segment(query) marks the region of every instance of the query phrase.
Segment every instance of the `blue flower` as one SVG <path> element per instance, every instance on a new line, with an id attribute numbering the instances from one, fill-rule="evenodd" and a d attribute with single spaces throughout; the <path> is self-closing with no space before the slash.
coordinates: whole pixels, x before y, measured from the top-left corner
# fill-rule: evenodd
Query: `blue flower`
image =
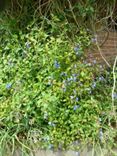
<path id="1" fill-rule="evenodd" d="M 31 43 L 27 42 L 25 44 L 28 49 L 30 48 L 30 44 Z"/>
<path id="2" fill-rule="evenodd" d="M 96 86 L 96 82 L 93 82 L 92 87 L 93 88 L 97 87 Z"/>
<path id="3" fill-rule="evenodd" d="M 66 92 L 67 88 L 66 90 L 66 87 L 64 87 L 62 88 L 63 92 Z"/>
<path id="4" fill-rule="evenodd" d="M 80 156 L 80 152 L 78 151 L 75 152 L 76 156 Z"/>
<path id="5" fill-rule="evenodd" d="M 48 124 L 51 126 L 55 127 L 55 124 L 53 122 L 49 121 Z"/>
<path id="6" fill-rule="evenodd" d="M 6 83 L 6 89 L 11 89 L 12 85 L 12 83 L 8 83 L 7 85 Z"/>
<path id="7" fill-rule="evenodd" d="M 50 79 L 47 84 L 48 86 L 52 86 L 52 81 Z"/>
<path id="8" fill-rule="evenodd" d="M 99 131 L 99 138 L 102 142 L 103 138 L 103 134 L 102 127 Z"/>
<path id="9" fill-rule="evenodd" d="M 68 82 L 73 81 L 75 82 L 77 79 L 76 74 L 75 74 L 69 78 L 67 78 L 67 80 Z"/>
<path id="10" fill-rule="evenodd" d="M 74 49 L 75 52 L 77 52 L 81 49 L 80 48 L 79 46 L 75 46 Z"/>
<path id="11" fill-rule="evenodd" d="M 80 48 L 80 46 L 78 45 L 74 47 L 75 54 L 77 55 L 81 55 Z"/>
<path id="12" fill-rule="evenodd" d="M 103 75 L 102 77 L 101 75 L 99 78 L 99 81 L 103 81 L 104 79 Z"/>
<path id="13" fill-rule="evenodd" d="M 22 52 L 22 57 L 23 59 L 27 57 L 27 52 L 25 51 Z"/>
<path id="14" fill-rule="evenodd" d="M 97 42 L 97 38 L 93 37 L 95 38 L 92 38 L 91 40 L 93 43 Z"/>
<path id="15" fill-rule="evenodd" d="M 90 90 L 89 93 L 90 94 L 93 92 Z"/>
<path id="16" fill-rule="evenodd" d="M 82 61 L 84 62 L 82 63 L 87 64 L 87 61 L 85 60 Z"/>
<path id="17" fill-rule="evenodd" d="M 75 100 L 77 101 L 75 102 L 79 101 L 79 99 L 77 96 Z"/>
<path id="18" fill-rule="evenodd" d="M 76 74 L 72 74 L 73 77 L 76 77 L 78 75 Z"/>
<path id="19" fill-rule="evenodd" d="M 80 107 L 79 105 L 75 105 L 73 108 L 74 112 L 75 111 Z"/>
<path id="20" fill-rule="evenodd" d="M 77 80 L 77 74 L 72 74 L 72 78 L 74 82 Z"/>
<path id="21" fill-rule="evenodd" d="M 68 82 L 73 80 L 73 77 L 69 77 L 71 78 L 67 78 Z"/>
<path id="22" fill-rule="evenodd" d="M 77 77 L 74 77 L 73 80 L 75 83 L 77 79 Z"/>
<path id="23" fill-rule="evenodd" d="M 66 76 L 68 75 L 64 72 L 63 72 L 59 75 L 62 76 Z"/>
<path id="24" fill-rule="evenodd" d="M 58 67 L 59 69 L 60 65 L 57 60 L 55 60 L 54 65 L 57 69 Z"/>
<path id="25" fill-rule="evenodd" d="M 117 99 L 117 93 L 113 93 L 113 98 L 116 99 Z"/>
<path id="26" fill-rule="evenodd" d="M 44 136 L 43 140 L 45 141 L 49 141 L 50 140 L 49 136 Z"/>
<path id="27" fill-rule="evenodd" d="M 53 145 L 51 144 L 49 144 L 48 149 L 52 149 L 53 147 Z"/>

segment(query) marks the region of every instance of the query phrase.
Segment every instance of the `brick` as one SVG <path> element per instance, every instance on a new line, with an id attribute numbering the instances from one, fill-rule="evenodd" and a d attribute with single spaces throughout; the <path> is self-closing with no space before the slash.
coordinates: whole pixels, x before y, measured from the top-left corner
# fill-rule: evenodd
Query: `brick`
<path id="1" fill-rule="evenodd" d="M 101 53 L 109 63 L 113 64 L 115 57 L 116 55 L 117 57 L 117 32 L 113 32 L 109 31 L 111 32 L 101 32 L 96 34 L 99 48 L 100 48 L 101 52 Z M 94 62 L 92 61 L 97 60 L 98 63 L 104 63 L 105 65 L 105 61 L 102 58 L 98 49 L 95 44 L 91 49 L 87 50 L 87 60 L 90 62 Z"/>

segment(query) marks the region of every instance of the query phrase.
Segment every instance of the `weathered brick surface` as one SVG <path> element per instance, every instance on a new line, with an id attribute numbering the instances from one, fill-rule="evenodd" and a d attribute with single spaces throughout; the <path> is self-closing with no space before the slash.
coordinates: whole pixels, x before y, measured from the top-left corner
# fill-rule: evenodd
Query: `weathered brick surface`
<path id="1" fill-rule="evenodd" d="M 96 34 L 97 44 L 98 42 L 99 48 L 97 48 L 96 43 L 96 42 L 94 42 L 94 46 L 92 47 L 90 47 L 92 48 L 88 50 L 88 61 L 90 62 L 94 62 L 94 60 L 97 60 L 98 63 L 104 63 L 105 65 L 105 62 L 101 55 L 102 54 L 105 59 L 110 63 L 108 64 L 113 64 L 114 62 L 114 60 L 117 55 L 117 32 L 101 32 Z M 100 48 L 100 52 L 99 50 Z"/>

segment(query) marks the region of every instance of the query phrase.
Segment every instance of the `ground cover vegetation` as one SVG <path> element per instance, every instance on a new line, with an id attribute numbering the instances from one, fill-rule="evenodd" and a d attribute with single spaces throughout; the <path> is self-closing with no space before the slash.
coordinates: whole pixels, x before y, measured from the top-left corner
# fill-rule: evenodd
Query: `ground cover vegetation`
<path id="1" fill-rule="evenodd" d="M 112 153 L 111 149 L 116 146 L 117 133 L 116 126 L 116 110 L 117 98 L 116 79 L 117 75 L 116 60 L 114 66 L 108 68 L 107 66 L 99 64 L 94 59 L 92 64 L 86 60 L 86 53 L 87 49 L 92 47 L 95 42 L 94 34 L 97 25 L 95 23 L 104 23 L 104 29 L 109 29 L 109 20 L 117 21 L 114 13 L 116 1 L 98 1 L 90 0 L 77 2 L 67 1 L 28 1 L 13 1 L 7 6 L 5 11 L 1 12 L 0 19 L 1 23 L 0 28 L 0 151 L 2 156 L 11 153 L 12 156 L 16 148 L 21 148 L 24 155 L 35 148 L 54 149 L 73 149 L 77 150 L 87 144 L 94 146 L 106 147 Z"/>

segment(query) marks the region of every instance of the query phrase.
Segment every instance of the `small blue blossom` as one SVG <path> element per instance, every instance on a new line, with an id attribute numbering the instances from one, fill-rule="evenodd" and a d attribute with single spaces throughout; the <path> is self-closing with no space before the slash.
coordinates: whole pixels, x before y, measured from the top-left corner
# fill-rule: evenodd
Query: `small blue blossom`
<path id="1" fill-rule="evenodd" d="M 86 89 L 90 95 L 92 92 L 91 88 L 86 88 Z"/>
<path id="2" fill-rule="evenodd" d="M 28 52 L 24 51 L 22 53 L 22 58 L 26 58 L 27 57 L 27 53 Z"/>
<path id="3" fill-rule="evenodd" d="M 79 55 L 79 52 L 76 52 L 76 55 Z"/>
<path id="4" fill-rule="evenodd" d="M 89 94 L 92 94 L 92 91 L 90 89 Z"/>
<path id="5" fill-rule="evenodd" d="M 80 107 L 79 105 L 75 105 L 73 108 L 74 112 L 75 111 Z"/>
<path id="6" fill-rule="evenodd" d="M 72 74 L 73 77 L 76 77 L 78 75 L 76 74 Z"/>
<path id="7" fill-rule="evenodd" d="M 103 138 L 103 134 L 102 127 L 99 131 L 99 138 L 102 142 Z"/>
<path id="8" fill-rule="evenodd" d="M 113 96 L 114 99 L 117 99 L 117 93 L 114 93 Z"/>
<path id="9" fill-rule="evenodd" d="M 31 43 L 27 42 L 25 44 L 28 49 L 30 48 L 30 44 Z"/>
<path id="10" fill-rule="evenodd" d="M 75 152 L 76 156 L 80 156 L 80 152 L 78 151 Z"/>
<path id="11" fill-rule="evenodd" d="M 50 137 L 48 136 L 44 136 L 43 140 L 45 141 L 49 141 L 50 139 Z"/>
<path id="12" fill-rule="evenodd" d="M 77 96 L 75 100 L 77 101 L 75 102 L 79 101 L 79 99 Z"/>
<path id="13" fill-rule="evenodd" d="M 66 76 L 68 75 L 64 72 L 63 72 L 59 75 L 62 76 Z"/>
<path id="14" fill-rule="evenodd" d="M 50 79 L 47 84 L 47 85 L 52 86 L 52 81 Z"/>
<path id="15" fill-rule="evenodd" d="M 82 61 L 84 62 L 82 63 L 87 64 L 87 61 L 85 60 Z"/>
<path id="16" fill-rule="evenodd" d="M 55 127 L 55 124 L 50 121 L 47 123 L 51 126 Z"/>
<path id="17" fill-rule="evenodd" d="M 96 86 L 96 82 L 93 82 L 92 87 L 93 88 L 97 87 Z"/>
<path id="18" fill-rule="evenodd" d="M 73 81 L 76 82 L 77 78 L 78 77 L 73 77 Z"/>
<path id="19" fill-rule="evenodd" d="M 93 37 L 95 38 L 92 38 L 91 40 L 93 43 L 97 42 L 97 38 Z"/>
<path id="20" fill-rule="evenodd" d="M 77 74 L 72 74 L 72 78 L 74 82 L 77 80 Z"/>
<path id="21" fill-rule="evenodd" d="M 51 149 L 49 150 L 53 149 L 53 145 L 51 143 L 48 147 L 48 149 Z"/>
<path id="22" fill-rule="evenodd" d="M 59 69 L 60 65 L 57 60 L 55 60 L 54 65 L 57 69 L 58 67 Z"/>
<path id="23" fill-rule="evenodd" d="M 74 47 L 74 51 L 77 52 L 81 49 L 80 48 L 78 44 L 77 46 Z"/>
<path id="24" fill-rule="evenodd" d="M 65 93 L 67 89 L 66 88 L 65 86 L 63 89 L 63 90 Z"/>
<path id="25" fill-rule="evenodd" d="M 78 45 L 74 47 L 75 54 L 77 55 L 81 55 L 80 48 L 80 46 Z"/>
<path id="26" fill-rule="evenodd" d="M 68 82 L 73 80 L 73 77 L 69 77 L 71 78 L 67 78 Z"/>
<path id="27" fill-rule="evenodd" d="M 13 86 L 11 85 L 13 84 L 9 83 L 7 84 L 6 85 L 6 89 L 9 89 Z"/>
<path id="28" fill-rule="evenodd" d="M 99 81 L 103 81 L 104 79 L 103 75 L 102 77 L 101 75 L 99 78 Z"/>

